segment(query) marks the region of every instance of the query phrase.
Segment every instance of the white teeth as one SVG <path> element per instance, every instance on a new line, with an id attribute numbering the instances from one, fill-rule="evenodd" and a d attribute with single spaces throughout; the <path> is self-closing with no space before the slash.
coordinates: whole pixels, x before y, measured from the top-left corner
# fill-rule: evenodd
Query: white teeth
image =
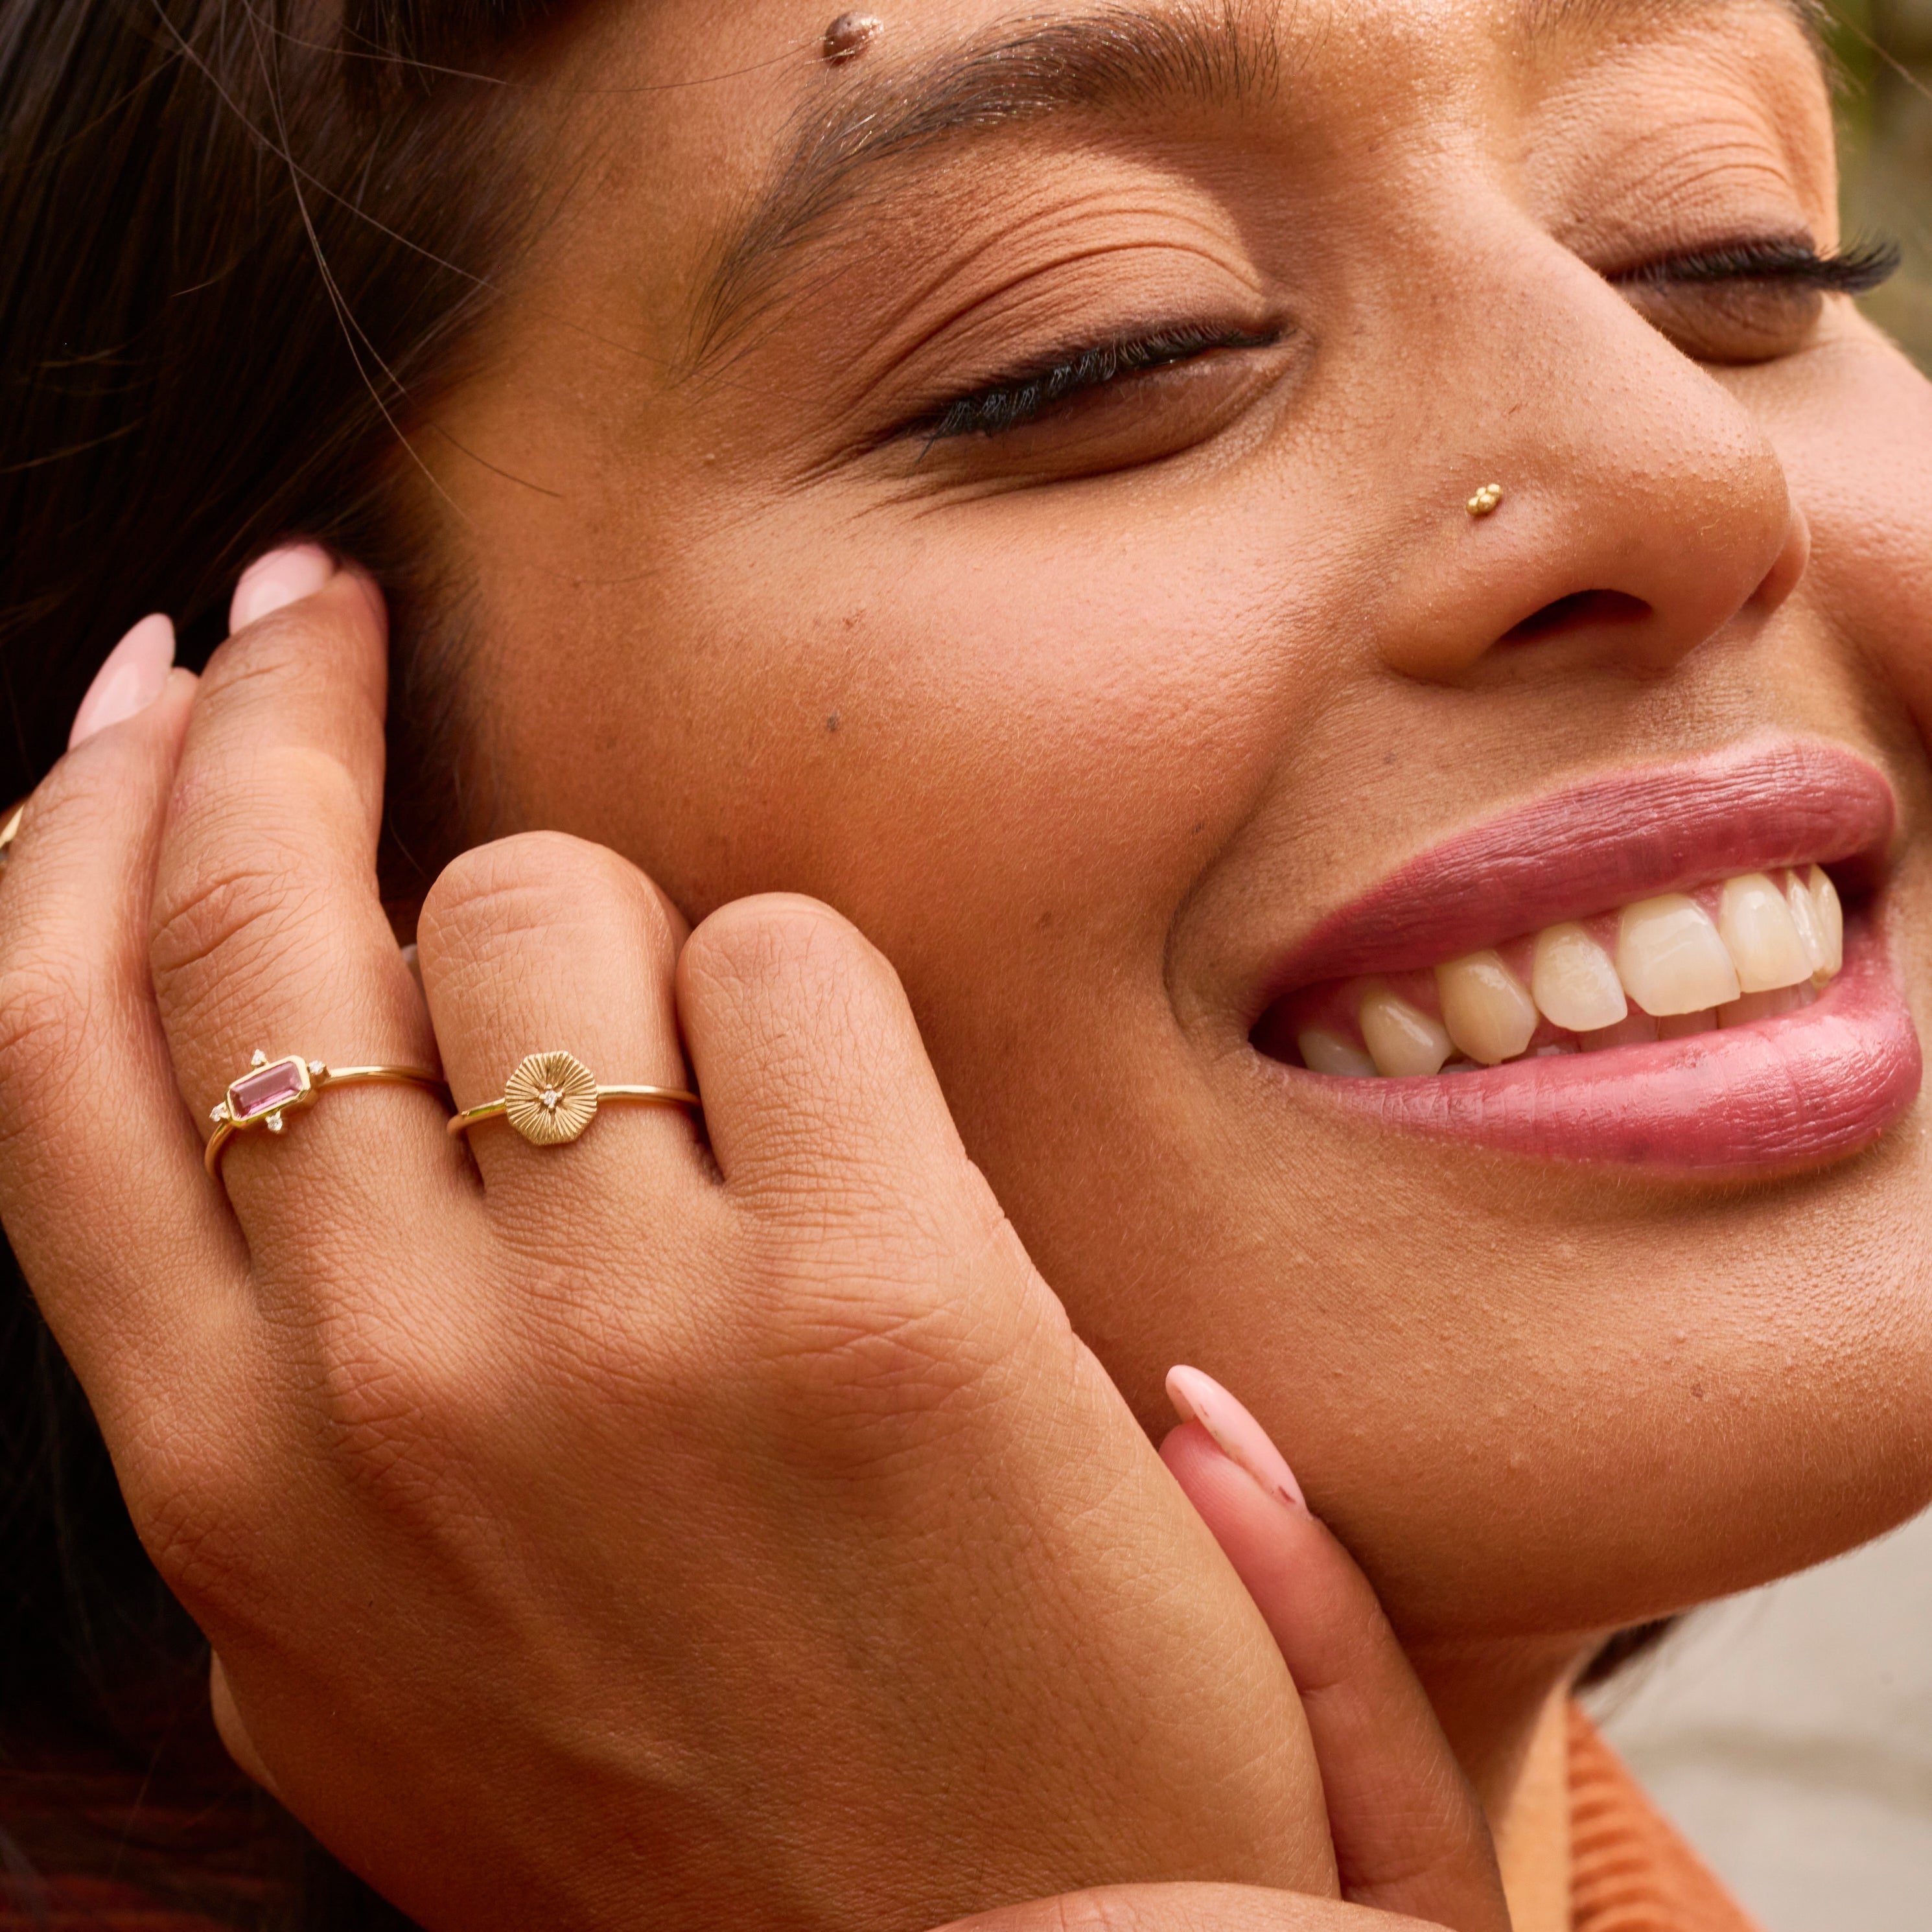
<path id="1" fill-rule="evenodd" d="M 1834 884 L 1820 866 L 1814 865 L 1810 869 L 1808 882 L 1823 936 L 1826 957 L 1822 970 L 1827 974 L 1834 974 L 1843 968 L 1843 908 Z"/>
<path id="2" fill-rule="evenodd" d="M 1310 1028 L 1297 1035 L 1297 1045 L 1304 1065 L 1312 1071 L 1339 1077 L 1373 1077 L 1378 1071 L 1371 1056 L 1336 1034 L 1324 1029 Z"/>
<path id="3" fill-rule="evenodd" d="M 1624 1018 L 1629 1008 L 1610 955 L 1580 924 L 1564 923 L 1547 928 L 1537 936 L 1530 987 L 1537 1006 L 1554 1024 L 1582 1034 L 1612 1026 Z"/>
<path id="4" fill-rule="evenodd" d="M 1786 891 L 1786 906 L 1814 974 L 1823 972 L 1828 950 L 1816 902 L 1804 879 L 1795 872 L 1790 875 Z"/>
<path id="5" fill-rule="evenodd" d="M 1624 908 L 1619 921 L 1616 960 L 1620 979 L 1629 996 L 1647 1012 L 1660 1018 L 1700 1012 L 1732 1002 L 1741 994 L 1737 974 L 1715 926 L 1692 898 L 1672 893 Z"/>
<path id="6" fill-rule="evenodd" d="M 1785 897 L 1766 875 L 1756 872 L 1726 881 L 1720 895 L 1718 928 L 1736 969 L 1738 986 L 1744 994 L 1779 990 L 1806 981 L 1815 969 Z"/>
<path id="7" fill-rule="evenodd" d="M 1450 1039 L 1471 1060 L 1492 1066 L 1524 1052 L 1538 1022 L 1537 1008 L 1529 994 L 1496 952 L 1484 950 L 1437 968 L 1436 980 L 1443 1020 Z"/>
<path id="8" fill-rule="evenodd" d="M 1377 1072 L 1385 1076 L 1407 1077 L 1434 1076 L 1450 1054 L 1453 1043 L 1442 1024 L 1400 998 L 1384 985 L 1373 984 L 1365 992 L 1358 1010 L 1358 1024 Z"/>
<path id="9" fill-rule="evenodd" d="M 1844 964 L 1844 913 L 1834 884 L 1820 866 L 1803 870 L 1741 874 L 1692 895 L 1672 892 L 1628 904 L 1616 914 L 1613 949 L 1604 944 L 1611 917 L 1558 922 L 1503 948 L 1475 951 L 1434 968 L 1434 990 L 1440 1018 L 1400 994 L 1383 979 L 1351 982 L 1360 1043 L 1334 1006 L 1319 1009 L 1329 1023 L 1306 1026 L 1295 1036 L 1304 1066 L 1334 1077 L 1421 1077 L 1477 1071 L 1521 1058 L 1597 1052 L 1773 1021 L 1810 1004 Z"/>

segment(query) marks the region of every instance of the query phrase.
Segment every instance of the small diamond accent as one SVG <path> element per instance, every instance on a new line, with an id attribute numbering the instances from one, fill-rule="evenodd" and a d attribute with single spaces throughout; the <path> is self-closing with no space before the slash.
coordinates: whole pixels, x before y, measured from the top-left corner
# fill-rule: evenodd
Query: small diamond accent
<path id="1" fill-rule="evenodd" d="M 504 1115 L 512 1126 L 533 1144 L 547 1147 L 560 1146 L 576 1139 L 588 1126 L 596 1111 L 598 1091 L 593 1076 L 572 1056 L 559 1050 L 528 1055 L 513 1071 L 505 1084 Z"/>

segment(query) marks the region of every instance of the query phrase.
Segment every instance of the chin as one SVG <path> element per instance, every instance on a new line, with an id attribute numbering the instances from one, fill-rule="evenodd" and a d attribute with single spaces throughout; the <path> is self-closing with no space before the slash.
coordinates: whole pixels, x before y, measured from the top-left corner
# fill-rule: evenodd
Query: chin
<path id="1" fill-rule="evenodd" d="M 1917 1213 L 1891 1219 L 1892 1238 L 1849 1245 L 1834 1267 L 1814 1249 L 1815 1266 L 1726 1279 L 1716 1258 L 1694 1293 L 1687 1286 L 1667 1325 L 1615 1331 L 1594 1325 L 1580 1351 L 1552 1343 L 1532 1400 L 1505 1402 L 1472 1385 L 1466 1426 L 1438 1436 L 1432 1499 L 1412 1456 L 1397 1468 L 1360 1469 L 1315 1502 L 1364 1559 L 1400 1630 L 1415 1641 L 1525 1638 L 1609 1630 L 1683 1611 L 1833 1558 L 1891 1530 L 1932 1503 L 1932 1309 Z M 1814 1185 L 1804 1212 L 1787 1201 L 1734 1232 L 1739 1244 L 1783 1232 L 1803 1258 L 1802 1221 L 1885 1208 L 1850 1174 L 1838 1186 Z M 1918 1199 L 1927 1198 L 1914 1138 L 1897 1153 L 1883 1196 L 1909 1178 Z"/>

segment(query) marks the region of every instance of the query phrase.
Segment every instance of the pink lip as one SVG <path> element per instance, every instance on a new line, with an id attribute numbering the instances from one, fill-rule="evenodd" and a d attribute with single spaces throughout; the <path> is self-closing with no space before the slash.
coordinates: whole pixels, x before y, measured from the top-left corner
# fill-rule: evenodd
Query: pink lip
<path id="1" fill-rule="evenodd" d="M 1720 1178 L 1810 1167 L 1852 1154 L 1880 1136 L 1910 1106 L 1921 1084 L 1922 1052 L 1876 919 L 1862 912 L 1848 922 L 1844 969 L 1813 1006 L 1774 1020 L 1688 1038 L 1425 1078 L 1340 1079 L 1287 1069 L 1283 1076 L 1339 1106 L 1385 1123 L 1544 1159 Z M 1276 998 L 1320 980 L 1430 964 L 1545 925 L 1737 872 L 1810 860 L 1855 862 L 1852 869 L 1876 874 L 1892 831 L 1893 797 L 1883 776 L 1861 759 L 1820 746 L 1784 746 L 1593 782 L 1445 842 L 1322 923 L 1272 976 Z"/>
<path id="2" fill-rule="evenodd" d="M 1862 920 L 1848 933 L 1846 968 L 1814 1006 L 1778 1019 L 1681 1040 L 1589 1054 L 1522 1060 L 1480 1072 L 1413 1079 L 1333 1079 L 1293 1069 L 1288 1077 L 1316 1083 L 1334 1102 L 1390 1124 L 1546 1159 L 1648 1168 L 1708 1178 L 1739 1178 L 1821 1164 L 1856 1151 L 1878 1138 L 1910 1105 L 1921 1084 L 1921 1046 L 1877 934 Z"/>
<path id="3" fill-rule="evenodd" d="M 1792 864 L 1857 860 L 1875 868 L 1892 838 L 1895 806 L 1888 780 L 1865 760 L 1829 747 L 1786 742 L 1594 780 L 1454 836 L 1411 860 L 1358 900 L 1325 918 L 1272 972 L 1262 1008 L 1316 980 L 1431 966 L 1565 919 L 1587 917 L 1639 899 L 1745 872 Z"/>

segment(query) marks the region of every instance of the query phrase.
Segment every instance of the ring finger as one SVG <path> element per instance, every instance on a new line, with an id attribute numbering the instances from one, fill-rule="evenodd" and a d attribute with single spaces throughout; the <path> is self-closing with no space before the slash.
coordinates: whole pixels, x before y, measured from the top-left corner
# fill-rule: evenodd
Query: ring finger
<path id="1" fill-rule="evenodd" d="M 470 1125 L 466 1133 L 494 1210 L 551 1227 L 561 1190 L 605 1202 L 703 1178 L 706 1172 L 688 1109 L 591 1095 L 591 1087 L 644 1086 L 675 1092 L 689 1089 L 676 1017 L 673 979 L 684 924 L 668 901 L 633 864 L 606 849 L 560 833 L 522 834 L 465 854 L 446 870 L 426 900 L 418 930 L 423 978 L 457 1105 L 470 1108 L 501 1100 L 522 1062 L 540 1058 L 525 1106 Z"/>

